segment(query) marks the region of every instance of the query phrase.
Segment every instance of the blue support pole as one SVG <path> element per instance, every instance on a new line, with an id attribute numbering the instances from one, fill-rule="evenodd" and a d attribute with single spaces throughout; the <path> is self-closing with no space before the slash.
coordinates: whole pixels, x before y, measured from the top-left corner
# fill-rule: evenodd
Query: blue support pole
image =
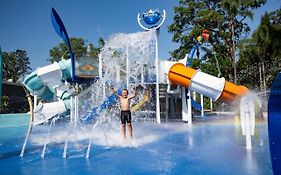
<path id="1" fill-rule="evenodd" d="M 193 48 L 192 53 L 191 51 L 191 55 L 187 64 L 185 65 L 191 67 L 194 54 L 197 49 L 199 49 L 199 41 Z"/>

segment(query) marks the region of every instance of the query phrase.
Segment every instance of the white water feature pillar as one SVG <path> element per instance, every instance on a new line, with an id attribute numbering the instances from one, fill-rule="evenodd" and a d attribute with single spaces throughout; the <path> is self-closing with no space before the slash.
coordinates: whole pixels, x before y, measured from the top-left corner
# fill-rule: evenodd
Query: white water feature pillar
<path id="1" fill-rule="evenodd" d="M 182 119 L 184 122 L 188 122 L 188 124 L 192 124 L 191 106 L 191 100 L 190 91 L 188 91 L 187 96 L 190 98 L 186 99 L 186 91 L 184 87 L 182 87 L 181 89 L 182 109 Z"/>
<path id="2" fill-rule="evenodd" d="M 74 104 L 73 106 L 74 102 L 74 99 L 72 95 L 70 98 L 70 122 L 74 122 Z"/>
<path id="3" fill-rule="evenodd" d="M 102 54 L 100 54 L 99 57 L 99 77 L 101 80 L 102 76 Z"/>
<path id="4" fill-rule="evenodd" d="M 78 98 L 76 94 L 75 96 L 71 96 L 70 101 L 70 122 L 75 126 L 77 122 L 78 112 Z"/>
<path id="5" fill-rule="evenodd" d="M 186 97 L 185 88 L 183 87 L 181 87 L 181 94 L 182 98 L 181 96 L 182 102 L 182 120 L 184 121 L 188 121 L 188 113 L 187 104 Z"/>
<path id="6" fill-rule="evenodd" d="M 210 110 L 212 113 L 213 109 L 213 101 L 211 97 L 210 99 Z"/>
<path id="7" fill-rule="evenodd" d="M 141 85 L 144 86 L 144 67 L 142 62 L 141 65 Z"/>
<path id="8" fill-rule="evenodd" d="M 205 116 L 204 115 L 204 98 L 202 94 L 200 94 L 201 110 L 201 117 Z"/>
<path id="9" fill-rule="evenodd" d="M 252 147 L 251 136 L 255 135 L 254 134 L 255 126 L 255 109 L 254 100 L 250 98 L 248 97 L 250 96 L 245 96 L 241 98 L 240 105 L 240 119 L 242 130 L 242 135 L 245 135 L 246 137 L 246 147 L 247 149 L 251 149 Z"/>
<path id="10" fill-rule="evenodd" d="M 33 105 L 34 103 L 34 109 L 37 107 L 38 97 L 39 96 L 35 94 L 34 96 L 34 100 Z"/>
<path id="11" fill-rule="evenodd" d="M 130 70 L 129 63 L 130 65 L 129 60 L 129 47 L 127 43 L 126 50 L 126 78 L 127 88 L 129 85 L 130 71 Z"/>
<path id="12" fill-rule="evenodd" d="M 190 124 L 191 126 L 192 122 L 192 109 L 191 96 L 191 92 L 189 88 L 187 95 L 188 97 L 187 101 L 188 109 L 188 124 Z"/>
<path id="13" fill-rule="evenodd" d="M 78 106 L 78 95 L 77 95 L 75 95 L 74 98 L 74 126 L 76 127 L 77 122 L 78 118 L 78 109 L 79 111 Z M 76 85 L 76 90 L 77 94 L 78 94 L 79 90 L 79 86 L 77 82 Z"/>
<path id="14" fill-rule="evenodd" d="M 74 100 L 74 126 L 78 125 L 77 124 L 78 116 L 78 97 L 79 96 L 75 95 Z"/>
<path id="15" fill-rule="evenodd" d="M 159 90 L 159 81 L 158 54 L 158 40 L 157 31 L 163 23 L 164 22 L 166 17 L 166 13 L 164 9 L 163 11 L 163 15 L 160 16 L 156 15 L 158 16 L 153 15 L 157 12 L 159 14 L 160 14 L 159 10 L 153 10 L 151 9 L 146 12 L 147 13 L 138 14 L 137 17 L 138 25 L 139 23 L 140 27 L 147 31 L 153 31 L 155 36 L 155 58 L 156 84 L 156 119 L 158 123 L 161 123 L 160 112 Z M 147 18 L 152 19 L 152 21 L 151 23 L 147 23 L 146 21 Z M 147 27 L 142 24 L 141 21 L 144 21 L 147 25 Z M 153 11 L 153 13 L 152 14 L 149 12 Z M 157 23 L 159 24 L 156 24 Z"/>
<path id="16" fill-rule="evenodd" d="M 161 123 L 160 112 L 160 108 L 159 93 L 159 67 L 158 62 L 159 64 L 158 55 L 158 43 L 157 32 L 158 31 L 154 30 L 155 36 L 155 60 L 156 82 L 156 117 L 157 123 Z"/>

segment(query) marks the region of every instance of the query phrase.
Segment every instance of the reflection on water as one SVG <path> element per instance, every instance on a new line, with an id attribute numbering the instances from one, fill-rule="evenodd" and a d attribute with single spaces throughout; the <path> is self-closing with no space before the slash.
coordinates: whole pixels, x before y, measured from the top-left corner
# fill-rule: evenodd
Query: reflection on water
<path id="1" fill-rule="evenodd" d="M 46 130 L 43 126 L 35 128 L 35 131 L 31 139 L 32 144 L 27 145 L 28 148 L 38 146 L 34 151 L 27 151 L 24 158 L 20 160 L 17 156 L 7 157 L 0 160 L 1 169 L 3 174 L 25 174 L 25 172 L 34 172 L 40 170 L 41 174 L 59 174 L 62 172 L 65 174 L 95 174 L 212 174 L 256 174 L 272 174 L 270 159 L 268 148 L 267 125 L 265 122 L 258 122 L 255 135 L 253 138 L 253 149 L 249 151 L 245 148 L 245 137 L 235 129 L 234 121 L 233 117 L 206 117 L 203 119 L 196 119 L 191 127 L 189 127 L 179 122 L 158 124 L 154 123 L 136 122 L 133 125 L 136 145 L 123 145 L 118 141 L 121 136 L 120 126 L 113 128 L 101 125 L 94 130 L 92 134 L 87 128 L 74 130 L 69 142 L 68 155 L 66 159 L 62 159 L 63 146 L 60 142 L 64 142 L 65 134 L 58 124 L 52 132 L 52 142 L 48 144 L 46 154 L 44 159 L 40 159 L 40 154 L 45 140 L 39 138 L 43 137 Z M 86 150 L 89 136 L 94 137 L 90 159 L 85 159 Z M 23 144 L 19 141 L 9 147 Z M 24 137 L 24 132 L 23 135 L 18 137 Z M 44 136 L 48 136 L 47 132 Z"/>

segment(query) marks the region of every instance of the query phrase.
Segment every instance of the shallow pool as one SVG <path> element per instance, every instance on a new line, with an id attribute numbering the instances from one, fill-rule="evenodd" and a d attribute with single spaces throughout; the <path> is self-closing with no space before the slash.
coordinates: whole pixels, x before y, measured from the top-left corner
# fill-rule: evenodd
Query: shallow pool
<path id="1" fill-rule="evenodd" d="M 119 125 L 115 127 L 111 127 L 102 124 L 93 130 L 91 126 L 70 130 L 68 125 L 64 123 L 57 124 L 51 128 L 48 126 L 40 126 L 34 127 L 32 137 L 30 138 L 23 158 L 19 158 L 20 149 L 23 143 L 27 128 L 28 116 L 21 116 L 9 118 L 0 117 L 0 162 L 1 174 L 112 174 L 183 174 L 234 175 L 241 174 L 245 175 L 249 174 L 258 175 L 272 174 L 268 142 L 267 127 L 267 121 L 262 121 L 258 122 L 253 140 L 253 149 L 247 150 L 245 146 L 245 139 L 241 134 L 239 126 L 234 124 L 234 118 L 229 116 L 217 116 L 201 118 L 195 118 L 192 127 L 180 122 L 172 122 L 160 124 L 139 122 L 133 124 L 135 141 L 132 144 L 124 143 L 120 140 L 120 130 Z M 89 137 L 93 137 L 93 143 L 91 148 L 90 159 L 85 158 Z M 67 135 L 69 136 L 69 140 L 67 152 L 67 158 L 62 158 L 64 146 Z M 40 157 L 44 143 L 48 143 L 44 159 Z"/>

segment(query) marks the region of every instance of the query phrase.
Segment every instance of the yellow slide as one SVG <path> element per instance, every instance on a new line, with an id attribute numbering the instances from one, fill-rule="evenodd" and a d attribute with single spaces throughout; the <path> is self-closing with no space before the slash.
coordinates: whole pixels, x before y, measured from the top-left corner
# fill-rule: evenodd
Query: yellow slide
<path id="1" fill-rule="evenodd" d="M 141 100 L 135 105 L 131 108 L 131 112 L 135 112 L 137 110 L 142 106 L 148 101 L 150 96 L 150 92 L 148 88 L 147 90 L 146 88 L 145 93 L 142 100 Z"/>

